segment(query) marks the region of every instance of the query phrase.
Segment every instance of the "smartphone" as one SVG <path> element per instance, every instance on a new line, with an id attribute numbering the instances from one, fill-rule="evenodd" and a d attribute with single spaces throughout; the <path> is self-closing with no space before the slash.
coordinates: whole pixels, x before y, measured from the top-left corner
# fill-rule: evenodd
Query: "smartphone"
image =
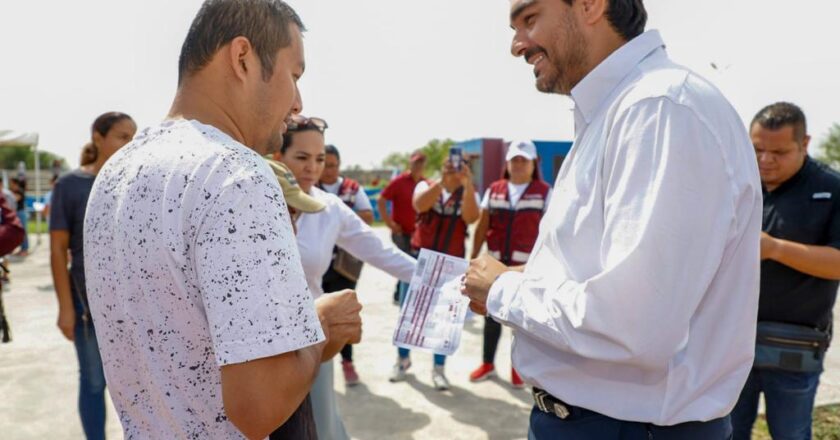
<path id="1" fill-rule="evenodd" d="M 463 160 L 462 151 L 460 147 L 451 147 L 449 153 L 449 159 L 451 164 L 452 164 L 456 171 L 461 172 L 463 164 Z"/>

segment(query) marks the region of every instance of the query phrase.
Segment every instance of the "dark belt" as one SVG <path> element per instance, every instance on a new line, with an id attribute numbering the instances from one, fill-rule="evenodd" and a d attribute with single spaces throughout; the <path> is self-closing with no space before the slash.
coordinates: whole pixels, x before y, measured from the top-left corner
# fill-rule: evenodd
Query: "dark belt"
<path id="1" fill-rule="evenodd" d="M 535 387 L 532 391 L 536 408 L 545 413 L 553 415 L 562 420 L 570 419 L 572 420 L 589 415 L 595 415 L 610 418 L 597 412 L 568 404 L 541 389 Z M 684 430 L 695 433 L 699 432 L 716 433 L 720 433 L 727 437 L 714 437 L 718 438 L 729 438 L 732 432 L 729 415 L 721 418 L 705 422 L 687 422 L 670 426 L 659 426 L 647 423 L 641 423 L 647 427 L 651 439 L 656 433 L 670 433 L 669 435 L 679 435 Z"/>

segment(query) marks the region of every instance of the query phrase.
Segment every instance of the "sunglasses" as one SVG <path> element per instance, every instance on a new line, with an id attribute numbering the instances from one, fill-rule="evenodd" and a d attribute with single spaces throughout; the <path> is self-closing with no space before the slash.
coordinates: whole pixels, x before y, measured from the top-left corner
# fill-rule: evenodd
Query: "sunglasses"
<path id="1" fill-rule="evenodd" d="M 323 119 L 315 117 L 307 117 L 300 115 L 293 115 L 287 125 L 287 131 L 292 132 L 298 131 L 315 130 L 323 134 L 328 127 L 327 122 Z"/>

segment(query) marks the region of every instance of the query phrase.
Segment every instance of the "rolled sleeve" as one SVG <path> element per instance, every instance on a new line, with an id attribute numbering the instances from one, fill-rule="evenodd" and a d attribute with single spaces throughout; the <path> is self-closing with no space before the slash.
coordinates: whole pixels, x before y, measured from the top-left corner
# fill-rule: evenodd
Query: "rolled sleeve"
<path id="1" fill-rule="evenodd" d="M 487 297 L 487 310 L 488 314 L 503 322 L 507 321 L 509 316 L 511 306 L 515 303 L 518 290 L 524 279 L 524 274 L 520 272 L 506 272 L 499 276 L 492 285 Z"/>

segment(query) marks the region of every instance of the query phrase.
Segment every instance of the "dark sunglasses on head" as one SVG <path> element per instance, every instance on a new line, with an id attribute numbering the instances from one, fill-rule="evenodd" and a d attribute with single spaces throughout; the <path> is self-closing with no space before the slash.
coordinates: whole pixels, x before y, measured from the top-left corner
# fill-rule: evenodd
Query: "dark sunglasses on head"
<path id="1" fill-rule="evenodd" d="M 287 129 L 289 132 L 311 130 L 316 130 L 323 134 L 328 127 L 327 122 L 323 119 L 315 117 L 307 117 L 300 115 L 293 115 L 287 125 Z"/>

